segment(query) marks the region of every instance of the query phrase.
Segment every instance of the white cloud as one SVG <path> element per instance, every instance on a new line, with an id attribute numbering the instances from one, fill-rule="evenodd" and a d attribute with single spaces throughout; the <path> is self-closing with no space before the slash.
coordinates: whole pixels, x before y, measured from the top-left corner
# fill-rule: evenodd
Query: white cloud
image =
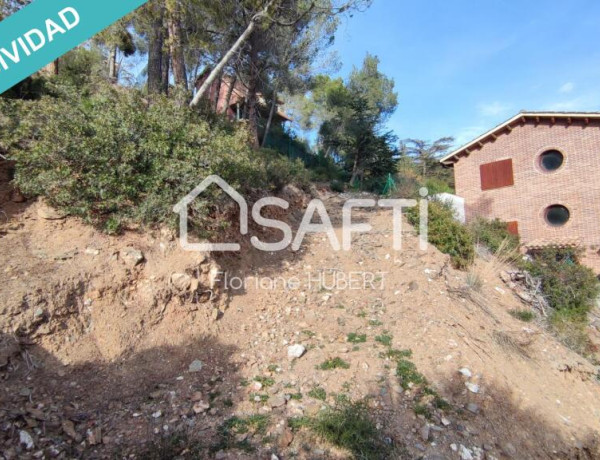
<path id="1" fill-rule="evenodd" d="M 567 82 L 560 87 L 559 92 L 565 94 L 571 93 L 575 88 L 575 84 L 571 82 Z"/>
<path id="2" fill-rule="evenodd" d="M 455 146 L 462 146 L 472 141 L 480 136 L 489 130 L 493 126 L 476 125 L 478 126 L 473 126 L 467 127 L 458 132 L 455 136 Z"/>
<path id="3" fill-rule="evenodd" d="M 503 115 L 507 113 L 510 109 L 510 106 L 497 101 L 496 102 L 480 104 L 478 108 L 481 115 L 487 117 L 493 117 Z"/>
<path id="4" fill-rule="evenodd" d="M 600 108 L 600 92 L 593 91 L 579 96 L 568 99 L 556 101 L 545 105 L 542 109 L 552 111 L 598 111 Z"/>

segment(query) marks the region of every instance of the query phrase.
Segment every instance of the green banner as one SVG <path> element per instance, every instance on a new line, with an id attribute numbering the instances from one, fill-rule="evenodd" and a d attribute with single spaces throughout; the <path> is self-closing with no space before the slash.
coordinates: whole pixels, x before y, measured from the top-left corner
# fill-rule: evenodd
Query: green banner
<path id="1" fill-rule="evenodd" d="M 0 22 L 0 94 L 42 68 L 148 1 L 149 0 L 34 0 L 32 4 L 24 8 Z"/>

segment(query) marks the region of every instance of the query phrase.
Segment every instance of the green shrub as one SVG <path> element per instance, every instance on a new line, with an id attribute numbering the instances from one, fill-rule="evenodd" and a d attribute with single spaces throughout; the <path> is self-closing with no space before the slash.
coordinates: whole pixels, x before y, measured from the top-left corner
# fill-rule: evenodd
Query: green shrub
<path id="1" fill-rule="evenodd" d="M 508 232 L 507 227 L 507 223 L 501 221 L 497 219 L 493 220 L 489 220 L 482 218 L 478 218 L 469 223 L 468 228 L 474 241 L 487 247 L 492 253 L 496 253 L 502 247 L 507 250 L 517 250 L 520 244 L 519 237 Z"/>
<path id="2" fill-rule="evenodd" d="M 430 196 L 432 196 L 441 193 L 454 193 L 453 188 L 444 180 L 436 177 L 432 177 L 426 179 L 422 185 L 427 188 Z"/>
<path id="3" fill-rule="evenodd" d="M 428 241 L 442 252 L 449 255 L 454 268 L 465 269 L 473 262 L 475 252 L 472 238 L 469 232 L 465 226 L 455 220 L 453 211 L 449 205 L 438 201 L 433 200 L 429 202 L 428 221 Z M 419 206 L 406 209 L 406 215 L 409 221 L 417 230 L 419 230 Z"/>
<path id="4" fill-rule="evenodd" d="M 320 413 L 315 420 L 311 421 L 309 425 L 312 431 L 323 439 L 338 447 L 345 449 L 352 453 L 354 459 L 370 460 L 391 458 L 389 448 L 383 441 L 375 424 L 369 415 L 369 408 L 362 402 L 343 402 Z"/>
<path id="5" fill-rule="evenodd" d="M 561 319 L 568 317 L 575 321 L 585 321 L 600 292 L 598 281 L 593 271 L 589 268 L 582 265 L 577 261 L 582 251 L 574 248 L 566 249 L 549 248 L 532 254 L 532 260 L 524 263 L 524 268 L 535 278 L 539 279 L 541 283 L 541 290 L 550 307 L 554 309 L 556 314 L 560 314 Z"/>
<path id="6" fill-rule="evenodd" d="M 101 85 L 89 96 L 73 87 L 64 85 L 55 87 L 54 96 L 44 96 L 38 101 L 14 101 L 0 100 L 0 148 L 17 160 L 15 183 L 27 196 L 44 196 L 54 206 L 113 232 L 129 224 L 176 224 L 177 216 L 172 210 L 173 206 L 209 175 L 217 174 L 242 193 L 258 189 L 269 190 L 280 188 L 288 182 L 306 183 L 307 173 L 300 161 L 292 161 L 270 150 L 253 151 L 249 146 L 247 130 L 218 119 L 208 120 L 199 113 L 166 98 L 155 98 L 150 105 L 139 91 Z M 225 198 L 212 187 L 208 193 L 190 204 L 190 225 L 200 233 L 219 231 L 224 224 L 209 216 L 218 215 Z"/>
<path id="7" fill-rule="evenodd" d="M 336 179 L 335 179 L 331 181 L 330 185 L 331 189 L 333 192 L 342 193 L 346 190 L 345 189 L 344 183 Z"/>
<path id="8" fill-rule="evenodd" d="M 514 317 L 522 321 L 526 322 L 530 322 L 535 318 L 535 314 L 531 310 L 519 309 L 512 309 L 514 310 L 509 310 L 509 314 Z"/>

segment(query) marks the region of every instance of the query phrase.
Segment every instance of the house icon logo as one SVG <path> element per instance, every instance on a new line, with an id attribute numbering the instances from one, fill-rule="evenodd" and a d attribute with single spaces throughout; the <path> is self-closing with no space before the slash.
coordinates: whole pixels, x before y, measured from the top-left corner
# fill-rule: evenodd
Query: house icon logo
<path id="1" fill-rule="evenodd" d="M 216 251 L 240 251 L 240 245 L 236 243 L 190 243 L 188 239 L 188 208 L 191 203 L 210 186 L 214 184 L 221 188 L 227 194 L 238 204 L 240 211 L 240 233 L 245 236 L 248 232 L 248 206 L 246 200 L 232 187 L 227 182 L 217 175 L 211 175 L 206 178 L 196 187 L 180 201 L 174 206 L 173 211 L 179 214 L 180 218 L 180 244 L 183 249 L 187 251 L 209 252 Z"/>

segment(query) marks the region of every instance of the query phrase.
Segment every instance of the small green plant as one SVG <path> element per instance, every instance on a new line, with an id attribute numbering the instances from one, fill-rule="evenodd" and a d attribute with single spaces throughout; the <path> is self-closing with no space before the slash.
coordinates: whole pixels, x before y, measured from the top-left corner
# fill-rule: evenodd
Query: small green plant
<path id="1" fill-rule="evenodd" d="M 451 409 L 451 405 L 445 399 L 438 395 L 435 395 L 433 402 L 433 406 L 438 409 L 443 411 L 447 411 Z"/>
<path id="2" fill-rule="evenodd" d="M 224 407 L 229 407 L 227 408 L 233 407 L 233 403 L 232 399 L 228 398 L 227 398 L 223 400 L 223 403 Z"/>
<path id="3" fill-rule="evenodd" d="M 520 309 L 512 309 L 514 310 L 509 310 L 509 313 L 514 317 L 520 320 L 525 322 L 529 322 L 533 320 L 535 318 L 535 314 L 530 310 Z"/>
<path id="4" fill-rule="evenodd" d="M 216 452 L 220 450 L 224 450 L 234 448 L 242 450 L 246 452 L 252 452 L 254 449 L 250 444 L 247 439 L 240 441 L 236 441 L 236 435 L 249 433 L 265 435 L 269 422 L 269 416 L 256 414 L 246 417 L 232 417 L 228 419 L 217 428 L 218 442 L 210 448 L 211 452 Z"/>
<path id="5" fill-rule="evenodd" d="M 408 358 L 412 357 L 412 351 L 408 349 L 404 350 L 390 349 L 385 352 L 381 354 L 384 358 L 388 358 L 393 360 L 397 360 L 403 358 Z"/>
<path id="6" fill-rule="evenodd" d="M 430 419 L 432 416 L 431 411 L 427 405 L 423 404 L 416 404 L 413 408 L 415 415 L 420 415 L 426 418 L 426 419 Z"/>
<path id="7" fill-rule="evenodd" d="M 281 368 L 276 364 L 272 364 L 267 367 L 268 371 L 273 373 L 278 372 L 278 370 Z"/>
<path id="8" fill-rule="evenodd" d="M 275 380 L 269 377 L 260 376 L 256 376 L 253 380 L 262 384 L 263 387 L 269 387 L 275 384 Z"/>
<path id="9" fill-rule="evenodd" d="M 321 387 L 318 386 L 313 388 L 309 391 L 308 396 L 319 400 L 325 401 L 327 396 L 325 389 Z"/>
<path id="10" fill-rule="evenodd" d="M 298 393 L 289 394 L 290 399 L 295 400 L 301 400 L 303 397 L 302 393 L 298 392 Z"/>
<path id="11" fill-rule="evenodd" d="M 365 343 L 367 339 L 366 334 L 359 334 L 354 332 L 347 334 L 347 341 L 351 343 Z"/>
<path id="12" fill-rule="evenodd" d="M 373 320 L 369 320 L 369 325 L 375 327 L 381 326 L 384 324 L 380 321 L 375 319 L 371 319 Z"/>
<path id="13" fill-rule="evenodd" d="M 390 347 L 391 347 L 393 338 L 390 334 L 385 333 L 375 337 L 375 341 L 385 346 Z"/>
<path id="14" fill-rule="evenodd" d="M 427 383 L 426 379 L 422 374 L 417 371 L 416 366 L 412 362 L 405 359 L 399 359 L 397 362 L 396 374 L 400 380 L 400 384 L 404 390 L 409 388 L 413 385 L 418 385 Z"/>
<path id="15" fill-rule="evenodd" d="M 306 335 L 308 338 L 312 338 L 317 335 L 316 334 L 316 333 L 310 330 L 305 330 L 301 332 Z"/>
<path id="16" fill-rule="evenodd" d="M 317 366 L 317 369 L 324 370 L 331 370 L 340 368 L 341 369 L 350 369 L 350 364 L 338 357 L 334 358 L 331 358 Z"/>
<path id="17" fill-rule="evenodd" d="M 300 416 L 298 417 L 294 417 L 288 418 L 288 425 L 293 432 L 297 431 L 303 428 L 311 427 L 312 419 L 306 416 Z"/>
<path id="18" fill-rule="evenodd" d="M 269 396 L 265 394 L 250 393 L 249 398 L 250 401 L 255 402 L 262 402 L 260 403 L 266 402 L 269 398 Z"/>

